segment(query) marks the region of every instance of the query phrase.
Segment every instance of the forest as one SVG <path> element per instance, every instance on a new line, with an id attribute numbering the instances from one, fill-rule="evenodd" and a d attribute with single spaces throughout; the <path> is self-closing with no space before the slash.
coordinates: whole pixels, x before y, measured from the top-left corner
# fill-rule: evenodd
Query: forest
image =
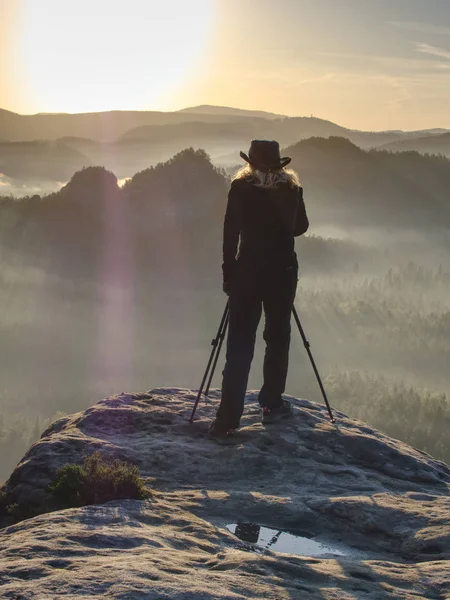
<path id="1" fill-rule="evenodd" d="M 213 165 L 205 151 L 188 148 L 169 160 L 138 172 L 120 188 L 116 176 L 105 168 L 88 166 L 76 172 L 59 192 L 20 198 L 0 197 L 0 311 L 1 317 L 0 368 L 0 482 L 7 478 L 18 461 L 49 423 L 62 415 L 79 411 L 110 394 L 165 386 L 198 387 L 226 300 L 221 290 L 221 233 L 230 174 Z M 333 407 L 450 463 L 449 408 L 450 307 L 449 214 L 450 161 L 442 157 L 360 149 L 344 138 L 310 138 L 284 150 L 301 177 L 311 228 L 296 244 L 300 268 L 296 305 Z M 298 332 L 293 328 L 287 393 L 323 402 Z M 259 339 L 249 386 L 260 387 L 262 343 Z M 213 385 L 220 387 L 220 365 Z"/>

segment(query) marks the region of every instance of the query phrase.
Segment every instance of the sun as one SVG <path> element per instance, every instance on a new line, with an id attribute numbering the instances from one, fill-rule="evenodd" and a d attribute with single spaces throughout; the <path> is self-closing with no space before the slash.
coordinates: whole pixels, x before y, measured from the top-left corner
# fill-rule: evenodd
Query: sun
<path id="1" fill-rule="evenodd" d="M 211 32 L 214 13 L 214 0 L 169 0 L 165 1 L 143 0 L 23 0 L 22 15 L 22 57 L 28 89 L 33 98 L 33 104 L 48 112 L 84 112 L 152 108 L 190 78 L 195 77 L 196 70 L 204 59 Z"/>

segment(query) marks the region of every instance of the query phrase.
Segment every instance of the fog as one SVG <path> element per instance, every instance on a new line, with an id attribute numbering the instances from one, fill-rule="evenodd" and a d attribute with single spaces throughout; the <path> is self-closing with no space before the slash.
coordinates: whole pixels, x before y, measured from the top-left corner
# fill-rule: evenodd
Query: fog
<path id="1" fill-rule="evenodd" d="M 65 182 L 51 181 L 43 181 L 39 179 L 30 181 L 17 178 L 11 178 L 0 172 L 0 196 L 9 196 L 19 198 L 26 196 L 31 196 L 38 195 L 40 196 L 59 191 Z"/>
<path id="2" fill-rule="evenodd" d="M 139 173 L 119 187 L 113 174 L 101 169 L 84 169 L 59 192 L 41 198 L 1 199 L 0 322 L 0 450 L 0 481 L 4 480 L 47 424 L 62 414 L 83 410 L 105 396 L 124 391 L 138 392 L 165 385 L 198 389 L 226 301 L 221 289 L 221 230 L 229 180 L 223 171 L 214 167 L 205 153 L 186 150 L 166 163 Z M 296 244 L 300 267 L 296 306 L 333 406 L 450 462 L 450 447 L 447 434 L 450 417 L 448 401 L 450 341 L 450 265 L 446 198 L 437 191 L 433 219 L 418 208 L 421 198 L 409 197 L 411 208 L 404 226 L 391 216 L 389 195 L 381 197 L 376 213 L 362 201 L 355 209 L 350 188 L 343 183 L 335 196 L 312 193 L 312 171 L 295 165 L 305 182 L 305 203 L 313 225 Z M 293 324 L 287 393 L 323 402 L 298 331 Z M 248 388 L 259 388 L 262 380 L 262 322 Z M 224 356 L 219 361 L 213 385 L 219 388 Z M 443 171 L 442 188 L 450 175 L 450 162 Z M 338 211 L 326 209 L 336 203 L 336 195 L 343 199 Z M 417 227 L 413 225 L 417 208 Z"/>

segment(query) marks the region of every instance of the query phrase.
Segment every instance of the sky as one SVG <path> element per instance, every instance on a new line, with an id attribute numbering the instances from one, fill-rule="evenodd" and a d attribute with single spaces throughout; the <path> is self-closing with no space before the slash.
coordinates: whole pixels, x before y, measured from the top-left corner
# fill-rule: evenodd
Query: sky
<path id="1" fill-rule="evenodd" d="M 363 130 L 450 128 L 450 0 L 164 0 L 0 0 L 0 107 L 23 114 L 43 112 L 88 112 L 106 110 L 176 110 L 189 106 L 206 104 L 263 110 L 293 116 L 313 115 L 349 127 Z"/>

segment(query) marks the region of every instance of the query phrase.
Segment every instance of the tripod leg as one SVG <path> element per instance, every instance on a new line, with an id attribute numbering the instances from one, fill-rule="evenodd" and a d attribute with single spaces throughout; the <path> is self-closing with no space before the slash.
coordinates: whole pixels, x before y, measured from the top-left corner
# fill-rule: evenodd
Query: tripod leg
<path id="1" fill-rule="evenodd" d="M 335 422 L 328 399 L 313 357 L 310 348 L 310 344 L 306 337 L 299 319 L 295 306 L 293 306 L 292 311 L 301 336 L 312 365 L 315 374 L 321 391 L 332 423 Z"/>
<path id="2" fill-rule="evenodd" d="M 210 375 L 208 381 L 205 393 L 204 394 L 206 398 L 209 394 L 210 388 L 212 380 L 216 367 L 221 350 L 223 342 L 225 338 L 228 326 L 229 320 L 229 314 L 227 314 L 224 325 L 223 330 L 221 334 L 219 343 L 212 367 Z"/>
<path id="3" fill-rule="evenodd" d="M 212 340 L 211 344 L 213 347 L 201 384 L 189 421 L 192 423 L 202 392 L 216 352 L 221 339 L 222 333 L 228 321 L 229 305 L 229 301 L 228 301 L 225 308 L 219 327 L 216 337 Z"/>

